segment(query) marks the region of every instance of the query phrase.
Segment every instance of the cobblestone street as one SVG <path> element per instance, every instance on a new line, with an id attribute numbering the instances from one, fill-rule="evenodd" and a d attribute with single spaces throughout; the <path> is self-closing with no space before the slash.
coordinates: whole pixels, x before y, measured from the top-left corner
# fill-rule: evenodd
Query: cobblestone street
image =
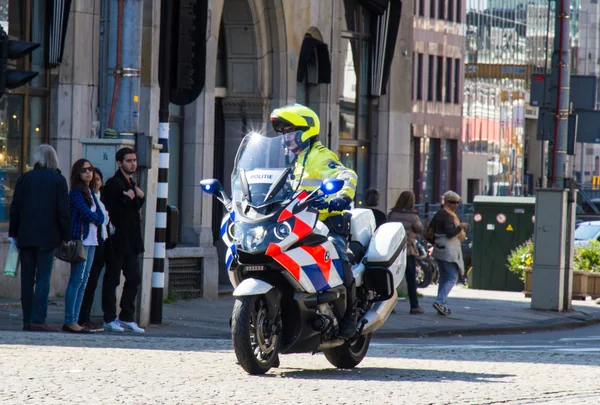
<path id="1" fill-rule="evenodd" d="M 600 350 L 537 350 L 519 349 L 501 351 L 494 347 L 474 349 L 470 346 L 442 345 L 427 346 L 427 339 L 423 339 L 423 345 L 416 344 L 404 345 L 395 340 L 381 340 L 374 342 L 366 359 L 356 370 L 335 370 L 322 355 L 289 355 L 281 357 L 281 367 L 261 377 L 248 376 L 236 363 L 229 341 L 218 340 L 120 336 L 102 334 L 86 336 L 13 332 L 0 332 L 0 355 L 2 359 L 0 404 L 252 404 L 256 403 L 289 404 L 295 403 L 386 404 L 520 404 L 533 403 L 556 404 L 597 404 L 600 400 L 600 389 L 597 378 Z"/>

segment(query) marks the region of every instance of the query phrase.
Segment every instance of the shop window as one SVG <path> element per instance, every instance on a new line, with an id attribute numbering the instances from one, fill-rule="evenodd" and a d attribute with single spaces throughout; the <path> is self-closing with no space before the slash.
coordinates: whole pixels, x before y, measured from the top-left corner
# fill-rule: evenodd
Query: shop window
<path id="1" fill-rule="evenodd" d="M 0 23 L 11 38 L 15 39 L 41 43 L 40 47 L 27 57 L 10 62 L 9 68 L 36 71 L 40 74 L 26 85 L 7 92 L 0 100 L 0 221 L 6 226 L 16 181 L 21 174 L 32 169 L 35 162 L 35 153 L 40 144 L 48 142 L 48 73 L 45 67 L 45 47 L 47 31 L 46 19 L 47 5 L 45 0 L 0 0 Z"/>

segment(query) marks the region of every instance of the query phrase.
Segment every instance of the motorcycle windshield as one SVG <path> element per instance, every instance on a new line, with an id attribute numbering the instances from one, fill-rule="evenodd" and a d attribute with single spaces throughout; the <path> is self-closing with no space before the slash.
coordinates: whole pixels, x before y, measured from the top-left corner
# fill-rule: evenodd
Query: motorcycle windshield
<path id="1" fill-rule="evenodd" d="M 253 206 L 260 206 L 266 204 L 285 200 L 291 197 L 294 192 L 289 176 L 290 157 L 287 156 L 286 150 L 283 146 L 283 136 L 267 137 L 255 132 L 251 132 L 244 137 L 236 155 L 233 172 L 231 176 L 232 192 L 232 200 L 237 201 L 245 200 Z"/>

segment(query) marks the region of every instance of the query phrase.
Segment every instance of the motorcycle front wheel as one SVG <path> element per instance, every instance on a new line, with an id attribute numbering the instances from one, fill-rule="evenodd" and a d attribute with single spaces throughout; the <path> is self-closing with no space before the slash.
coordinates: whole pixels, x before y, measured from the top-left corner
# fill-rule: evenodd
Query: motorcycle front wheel
<path id="1" fill-rule="evenodd" d="M 245 296 L 237 299 L 234 305 L 232 319 L 232 341 L 237 359 L 242 368 L 250 374 L 255 375 L 264 374 L 278 362 L 278 352 L 280 337 L 274 330 L 272 319 L 277 314 L 270 314 L 266 300 L 264 296 Z"/>
<path id="2" fill-rule="evenodd" d="M 371 338 L 371 334 L 362 335 L 355 339 L 346 341 L 345 344 L 331 349 L 324 350 L 324 355 L 331 364 L 337 368 L 342 369 L 350 369 L 356 367 L 365 357 L 369 347 Z"/>

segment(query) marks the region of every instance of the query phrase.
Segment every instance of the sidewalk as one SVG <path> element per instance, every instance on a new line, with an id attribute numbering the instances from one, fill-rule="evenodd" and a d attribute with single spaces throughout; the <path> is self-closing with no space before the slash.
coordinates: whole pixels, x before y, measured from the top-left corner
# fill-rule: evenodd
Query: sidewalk
<path id="1" fill-rule="evenodd" d="M 409 315 L 409 306 L 407 300 L 400 299 L 396 307 L 396 314 L 390 315 L 385 325 L 374 333 L 374 337 L 385 338 L 417 337 L 454 335 L 479 335 L 526 332 L 580 327 L 600 323 L 600 306 L 593 301 L 573 301 L 573 311 L 562 313 L 531 310 L 530 300 L 521 293 L 478 290 L 467 289 L 458 284 L 452 291 L 447 302 L 453 313 L 450 317 L 439 316 L 432 305 L 437 292 L 437 285 L 418 290 L 423 294 L 419 305 L 427 311 L 422 315 Z M 162 325 L 149 325 L 146 335 L 152 336 L 230 339 L 229 320 L 234 301 L 234 297 L 224 297 L 217 300 L 183 300 L 173 304 L 164 304 Z M 0 299 L 0 330 L 22 330 L 20 302 L 13 300 Z M 62 298 L 52 298 L 48 313 L 48 323 L 59 327 L 63 323 L 64 309 Z"/>

